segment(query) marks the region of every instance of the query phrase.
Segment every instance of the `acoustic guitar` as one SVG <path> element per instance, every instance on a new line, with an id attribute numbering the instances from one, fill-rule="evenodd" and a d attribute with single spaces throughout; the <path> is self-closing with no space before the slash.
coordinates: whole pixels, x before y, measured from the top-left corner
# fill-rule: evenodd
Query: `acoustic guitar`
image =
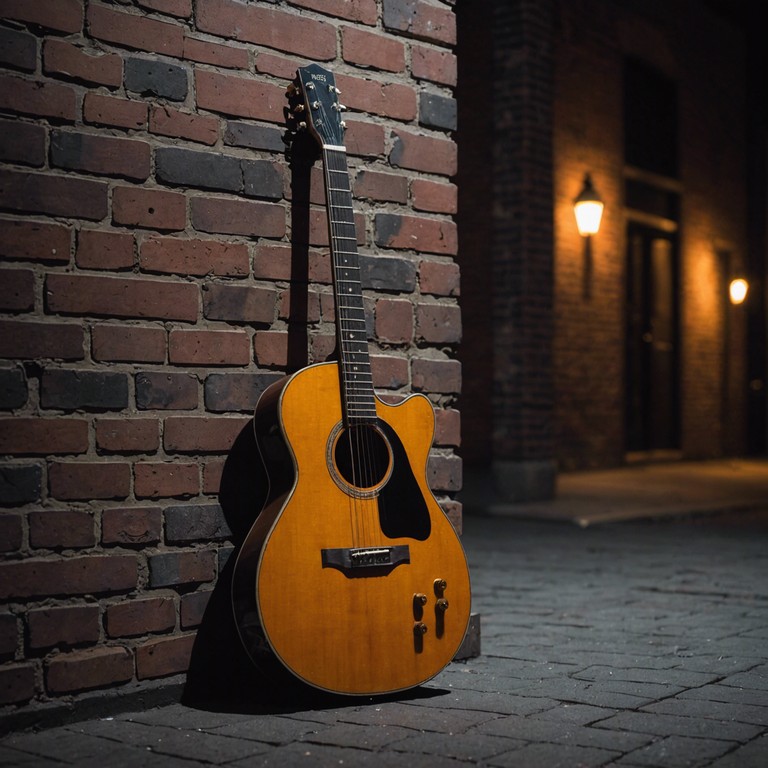
<path id="1" fill-rule="evenodd" d="M 386 404 L 375 395 L 371 373 L 356 232 L 338 92 L 333 74 L 314 64 L 298 70 L 295 113 L 319 143 L 322 153 L 332 262 L 338 361 L 314 364 L 269 386 L 258 401 L 254 417 L 256 438 L 269 480 L 269 495 L 237 557 L 233 575 L 233 607 L 240 637 L 253 662 L 260 667 L 280 666 L 305 683 L 329 693 L 371 695 L 402 691 L 431 679 L 451 661 L 463 641 L 470 615 L 470 581 L 462 544 L 427 484 L 427 463 L 434 432 L 434 410 L 427 396 L 414 393 L 397 405 Z"/>

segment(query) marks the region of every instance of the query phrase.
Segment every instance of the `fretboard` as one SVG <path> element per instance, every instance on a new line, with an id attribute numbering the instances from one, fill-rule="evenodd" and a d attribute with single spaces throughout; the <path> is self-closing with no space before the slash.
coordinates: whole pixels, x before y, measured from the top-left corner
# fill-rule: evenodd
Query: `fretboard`
<path id="1" fill-rule="evenodd" d="M 335 300 L 336 325 L 340 362 L 343 405 L 345 420 L 348 425 L 370 422 L 376 419 L 375 399 L 371 372 L 356 233 L 346 153 L 343 147 L 332 148 L 324 146 L 323 155 Z"/>

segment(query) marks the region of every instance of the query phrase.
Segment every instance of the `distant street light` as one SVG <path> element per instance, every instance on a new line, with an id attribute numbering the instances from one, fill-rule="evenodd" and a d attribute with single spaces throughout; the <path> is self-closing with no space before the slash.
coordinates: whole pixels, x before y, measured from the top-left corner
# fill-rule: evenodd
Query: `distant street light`
<path id="1" fill-rule="evenodd" d="M 594 188 L 590 174 L 586 173 L 583 188 L 574 201 L 574 211 L 579 232 L 582 236 L 587 237 L 598 233 L 601 221 L 604 205 L 602 200 Z"/>
<path id="2" fill-rule="evenodd" d="M 749 284 L 747 280 L 743 278 L 736 278 L 731 281 L 729 287 L 729 297 L 732 304 L 737 305 L 743 303 L 747 296 L 749 289 Z"/>

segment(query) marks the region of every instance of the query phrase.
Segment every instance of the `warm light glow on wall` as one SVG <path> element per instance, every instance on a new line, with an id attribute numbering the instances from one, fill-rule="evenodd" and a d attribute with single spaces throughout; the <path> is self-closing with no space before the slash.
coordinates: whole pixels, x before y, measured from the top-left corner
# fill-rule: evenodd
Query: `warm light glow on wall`
<path id="1" fill-rule="evenodd" d="M 731 281 L 729 287 L 729 295 L 731 303 L 735 305 L 743 303 L 747 296 L 749 288 L 748 282 L 743 278 L 736 278 Z"/>

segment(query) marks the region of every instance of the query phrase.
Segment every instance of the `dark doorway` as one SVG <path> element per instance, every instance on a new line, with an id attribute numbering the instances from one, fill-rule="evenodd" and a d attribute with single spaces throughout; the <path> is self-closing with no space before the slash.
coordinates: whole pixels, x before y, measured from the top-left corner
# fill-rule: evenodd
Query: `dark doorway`
<path id="1" fill-rule="evenodd" d="M 626 367 L 626 431 L 628 452 L 653 452 L 677 450 L 679 446 L 678 315 L 678 261 L 675 235 L 643 224 L 632 223 L 628 224 L 626 347 L 627 352 Z"/>

